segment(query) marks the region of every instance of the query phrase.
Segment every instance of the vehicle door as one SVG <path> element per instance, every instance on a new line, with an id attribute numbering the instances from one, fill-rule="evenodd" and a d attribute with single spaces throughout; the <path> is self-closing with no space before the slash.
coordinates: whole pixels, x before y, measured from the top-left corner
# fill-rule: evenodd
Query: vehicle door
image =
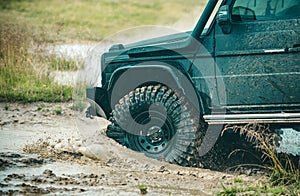
<path id="1" fill-rule="evenodd" d="M 225 7 L 230 20 L 227 24 L 215 25 L 215 49 L 216 63 L 219 70 L 216 77 L 225 84 L 226 102 L 221 103 L 222 107 L 225 107 L 232 112 L 237 111 L 262 111 L 270 112 L 292 110 L 299 107 L 300 99 L 300 0 L 231 0 L 223 8 Z M 218 89 L 218 93 L 222 93 L 224 89 Z"/>

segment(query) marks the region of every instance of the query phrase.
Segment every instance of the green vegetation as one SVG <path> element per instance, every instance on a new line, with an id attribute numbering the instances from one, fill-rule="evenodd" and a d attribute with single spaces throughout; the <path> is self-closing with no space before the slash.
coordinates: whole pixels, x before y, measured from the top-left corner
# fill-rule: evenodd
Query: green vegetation
<path id="1" fill-rule="evenodd" d="M 57 115 L 61 115 L 62 113 L 62 107 L 60 106 L 56 106 L 58 107 L 54 108 L 54 113 Z"/>
<path id="2" fill-rule="evenodd" d="M 242 183 L 243 181 L 243 179 L 239 178 L 234 178 L 234 183 Z"/>
<path id="3" fill-rule="evenodd" d="M 39 44 L 33 40 L 32 35 L 39 36 L 33 32 L 24 24 L 19 23 L 17 24 L 13 24 L 9 22 L 2 22 L 0 25 L 0 101 L 21 101 L 25 102 L 42 101 L 48 101 L 52 102 L 59 101 L 67 101 L 72 99 L 72 87 L 68 86 L 62 86 L 55 83 L 47 76 L 47 66 L 49 63 L 49 58 L 45 58 L 45 52 L 39 48 L 45 47 L 41 43 Z"/>
<path id="4" fill-rule="evenodd" d="M 72 105 L 71 109 L 75 111 L 79 111 L 82 112 L 87 106 L 85 101 L 81 100 L 74 100 L 73 104 Z"/>
<path id="5" fill-rule="evenodd" d="M 172 24 L 184 15 L 188 15 L 194 7 L 204 5 L 205 1 L 201 2 L 194 0 L 174 0 L 170 2 L 160 0 L 144 1 L 132 0 L 128 1 L 122 0 L 103 0 L 99 1 L 89 0 L 67 0 L 63 1 L 57 0 L 0 0 L 0 101 L 17 101 L 28 102 L 45 101 L 49 102 L 68 101 L 72 99 L 72 92 L 73 88 L 69 86 L 63 86 L 56 83 L 48 76 L 51 71 L 75 71 L 83 66 L 75 60 L 51 55 L 46 49 L 50 43 L 65 43 L 95 41 L 99 41 L 108 36 L 121 30 L 142 25 L 161 25 Z M 83 108 L 83 103 L 76 102 L 74 108 L 80 110 Z"/>
<path id="6" fill-rule="evenodd" d="M 261 195 L 265 194 L 278 195 L 284 195 L 288 193 L 288 190 L 284 187 L 275 187 L 265 186 L 257 187 L 253 186 L 247 187 L 239 187 L 235 186 L 231 187 L 225 187 L 223 184 L 223 191 L 217 194 L 217 195 L 221 196 L 230 195 L 236 195 L 240 193 L 244 193 L 240 195 Z"/>
<path id="7" fill-rule="evenodd" d="M 41 110 L 45 108 L 47 106 L 43 103 L 40 103 L 39 105 L 38 103 L 37 110 Z"/>
<path id="8" fill-rule="evenodd" d="M 103 0 L 99 1 L 89 0 L 67 0 L 63 1 L 57 0 L 24 0 L 20 1 L 16 0 L 0 0 L 0 17 L 4 20 L 8 19 L 15 21 L 21 21 L 27 24 L 31 24 L 35 32 L 43 33 L 48 42 L 66 41 L 75 40 L 83 40 L 98 41 L 119 31 L 122 30 L 143 25 L 166 25 L 174 23 L 183 16 L 188 14 L 197 6 L 203 6 L 206 1 L 188 0 L 176 0 L 168 1 L 156 0 L 146 1 L 132 0 L 128 1 L 124 0 Z"/>
<path id="9" fill-rule="evenodd" d="M 67 59 L 63 57 L 58 57 L 54 55 L 51 55 L 49 58 L 49 63 L 50 63 L 48 68 L 52 71 L 76 71 L 81 67 L 77 61 L 71 59 Z"/>
<path id="10" fill-rule="evenodd" d="M 144 185 L 139 185 L 138 187 L 140 191 L 140 192 L 142 195 L 147 194 L 147 187 Z"/>

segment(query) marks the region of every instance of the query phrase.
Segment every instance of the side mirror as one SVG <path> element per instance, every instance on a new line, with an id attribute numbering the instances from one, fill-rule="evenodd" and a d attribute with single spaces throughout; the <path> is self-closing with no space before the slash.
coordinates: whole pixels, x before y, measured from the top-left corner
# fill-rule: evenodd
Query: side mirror
<path id="1" fill-rule="evenodd" d="M 221 28 L 223 33 L 225 34 L 229 34 L 231 31 L 231 15 L 230 10 L 228 5 L 224 5 L 220 7 L 216 16 L 216 19 L 217 23 Z"/>

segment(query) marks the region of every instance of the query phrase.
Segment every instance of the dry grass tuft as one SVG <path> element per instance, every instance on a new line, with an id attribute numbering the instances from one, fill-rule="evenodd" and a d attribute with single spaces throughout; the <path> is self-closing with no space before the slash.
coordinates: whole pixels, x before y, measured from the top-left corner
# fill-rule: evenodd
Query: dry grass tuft
<path id="1" fill-rule="evenodd" d="M 72 87 L 58 85 L 51 80 L 47 75 L 47 67 L 49 63 L 49 58 L 46 58 L 44 49 L 46 45 L 42 45 L 42 42 L 36 42 L 34 39 L 35 36 L 25 24 L 14 24 L 7 22 L 0 23 L 0 101 L 22 101 L 26 102 L 39 101 L 67 101 L 72 99 Z"/>
<path id="2" fill-rule="evenodd" d="M 263 153 L 263 159 L 271 163 L 271 167 L 269 166 L 265 166 L 272 172 L 269 179 L 270 179 L 271 186 L 275 187 L 278 186 L 288 187 L 284 189 L 290 194 L 295 195 L 300 194 L 299 189 L 300 191 L 300 184 L 299 165 L 297 168 L 292 161 L 290 156 L 288 154 L 278 153 L 276 151 L 279 139 L 278 135 L 272 131 L 268 125 L 260 124 L 248 124 L 241 126 L 237 125 L 233 126 L 228 125 L 223 131 L 232 130 L 236 133 L 238 133 L 242 136 L 246 138 L 246 140 L 255 144 L 255 147 Z"/>

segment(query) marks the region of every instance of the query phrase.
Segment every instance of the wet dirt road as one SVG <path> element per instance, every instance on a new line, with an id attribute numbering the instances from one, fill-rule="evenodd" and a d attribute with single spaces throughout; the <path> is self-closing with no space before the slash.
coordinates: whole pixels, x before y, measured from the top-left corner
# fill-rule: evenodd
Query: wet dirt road
<path id="1" fill-rule="evenodd" d="M 150 159 L 139 153 L 133 152 L 121 146 L 114 141 L 106 137 L 104 133 L 106 127 L 109 122 L 100 118 L 88 119 L 81 113 L 70 110 L 72 103 L 54 104 L 44 103 L 24 104 L 0 103 L 0 194 L 60 194 L 89 195 L 93 194 L 100 195 L 140 195 L 147 192 L 147 195 L 214 195 L 217 191 L 222 190 L 222 185 L 229 186 L 234 185 L 237 178 L 244 179 L 238 186 L 259 184 L 261 176 L 248 176 L 240 174 L 230 174 L 198 168 L 186 168 Z"/>

